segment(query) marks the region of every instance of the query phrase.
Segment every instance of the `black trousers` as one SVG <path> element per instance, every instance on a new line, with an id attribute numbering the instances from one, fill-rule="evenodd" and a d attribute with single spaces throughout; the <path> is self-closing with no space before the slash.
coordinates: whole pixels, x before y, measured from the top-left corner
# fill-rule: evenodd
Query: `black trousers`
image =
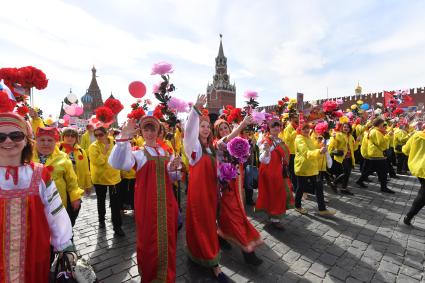
<path id="1" fill-rule="evenodd" d="M 386 160 L 387 172 L 388 174 L 389 172 L 390 177 L 395 177 L 396 175 L 396 173 L 393 167 L 393 160 L 395 160 L 395 154 L 393 148 L 390 148 L 385 151 Z"/>
<path id="2" fill-rule="evenodd" d="M 341 183 L 343 189 L 346 189 L 348 185 L 349 178 L 351 174 L 352 168 L 352 159 L 350 158 L 346 158 L 343 160 L 342 167 L 342 173 L 338 175 L 334 182 L 336 184 Z"/>
<path id="3" fill-rule="evenodd" d="M 381 189 L 386 188 L 387 182 L 387 163 L 386 159 L 366 159 L 365 162 L 366 162 L 360 178 L 358 181 L 360 182 L 364 182 L 371 173 L 376 172 L 377 172 L 378 177 L 381 187 Z"/>
<path id="4" fill-rule="evenodd" d="M 403 153 L 396 153 L 397 165 L 397 173 L 407 172 L 407 160 L 408 160 L 407 156 Z"/>
<path id="5" fill-rule="evenodd" d="M 122 210 L 124 208 L 123 206 L 124 204 L 129 206 L 130 208 L 134 210 L 134 195 L 135 179 L 122 179 L 120 183 L 119 184 L 119 188 L 122 199 L 121 206 Z"/>
<path id="6" fill-rule="evenodd" d="M 421 209 L 425 206 L 425 179 L 421 178 L 418 178 L 421 184 L 421 187 L 414 201 L 413 202 L 412 206 L 407 214 L 407 216 L 410 220 L 411 219 L 416 215 L 418 214 Z"/>
<path id="7" fill-rule="evenodd" d="M 122 224 L 121 213 L 120 214 L 121 208 L 121 191 L 117 185 L 104 185 L 94 184 L 95 189 L 97 198 L 97 203 L 99 222 L 104 222 L 105 220 L 106 210 L 105 206 L 106 196 L 107 191 L 109 190 L 110 205 L 112 222 L 114 230 L 120 228 Z"/>
<path id="8" fill-rule="evenodd" d="M 294 166 L 295 154 L 290 154 L 289 165 L 289 171 L 290 179 L 292 183 L 293 187 L 293 190 L 296 191 L 298 186 L 297 181 L 297 176 L 295 175 Z"/>
<path id="9" fill-rule="evenodd" d="M 315 193 L 319 211 L 327 210 L 326 209 L 326 207 L 324 199 L 323 188 L 323 184 L 321 180 L 320 179 L 319 175 L 314 175 L 316 176 L 297 176 L 298 187 L 296 191 L 295 198 L 295 207 L 297 208 L 301 208 L 301 204 L 302 196 L 304 192 L 310 193 L 314 192 Z"/>

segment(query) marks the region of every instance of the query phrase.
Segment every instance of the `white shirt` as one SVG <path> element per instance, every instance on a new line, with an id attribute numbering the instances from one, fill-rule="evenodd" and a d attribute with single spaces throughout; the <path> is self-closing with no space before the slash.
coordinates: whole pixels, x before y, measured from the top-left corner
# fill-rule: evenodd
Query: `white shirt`
<path id="1" fill-rule="evenodd" d="M 48 188 L 42 179 L 39 186 L 39 194 L 42 204 L 43 202 L 45 215 L 50 229 L 51 239 L 51 243 L 57 252 L 66 248 L 72 244 L 71 240 L 72 236 L 72 226 L 68 215 L 62 203 L 59 193 L 56 193 L 52 199 L 52 197 L 57 190 L 53 179 Z M 0 187 L 2 190 L 21 189 L 29 189 L 33 173 L 33 170 L 30 165 L 18 166 L 18 182 L 15 186 L 12 176 L 6 179 L 6 167 L 0 167 Z M 59 206 L 61 209 L 58 210 Z"/>

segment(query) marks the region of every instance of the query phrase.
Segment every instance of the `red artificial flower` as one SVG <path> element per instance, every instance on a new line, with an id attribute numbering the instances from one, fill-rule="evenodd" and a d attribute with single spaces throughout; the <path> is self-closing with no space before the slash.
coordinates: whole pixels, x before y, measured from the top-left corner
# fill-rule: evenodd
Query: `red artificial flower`
<path id="1" fill-rule="evenodd" d="M 164 107 L 164 106 L 160 104 L 156 106 L 153 113 L 153 116 L 160 120 L 163 119 L 163 114 L 162 110 Z"/>
<path id="2" fill-rule="evenodd" d="M 142 118 L 145 114 L 145 112 L 143 108 L 138 108 L 136 109 L 135 109 L 129 113 L 127 117 L 130 119 L 133 119 L 138 120 Z"/>
<path id="3" fill-rule="evenodd" d="M 282 100 L 285 102 L 289 102 L 290 99 L 287 97 L 286 97 Z"/>
<path id="4" fill-rule="evenodd" d="M 131 107 L 134 111 L 137 107 L 138 109 L 139 104 L 137 103 L 133 103 L 132 105 L 131 103 Z"/>
<path id="5" fill-rule="evenodd" d="M 280 100 L 279 99 L 278 104 L 279 106 L 283 106 L 284 105 L 284 101 Z"/>
<path id="6" fill-rule="evenodd" d="M 17 113 L 22 116 L 24 116 L 29 113 L 29 108 L 25 105 L 23 105 L 17 108 Z"/>
<path id="7" fill-rule="evenodd" d="M 83 155 L 79 155 L 78 158 L 79 160 L 83 160 Z"/>
<path id="8" fill-rule="evenodd" d="M 117 115 L 124 107 L 118 99 L 109 98 L 105 101 L 104 106 L 108 108 L 112 111 L 114 115 Z"/>
<path id="9" fill-rule="evenodd" d="M 12 112 L 16 105 L 16 102 L 10 99 L 6 92 L 0 92 L 0 112 Z"/>
<path id="10" fill-rule="evenodd" d="M 323 111 L 326 112 L 332 112 L 337 110 L 338 106 L 337 102 L 335 101 L 329 100 L 323 103 Z"/>
<path id="11" fill-rule="evenodd" d="M 109 123 L 113 121 L 114 115 L 114 114 L 110 108 L 103 106 L 102 107 L 98 107 L 95 111 L 96 115 L 96 118 L 100 121 L 104 123 Z"/>
<path id="12" fill-rule="evenodd" d="M 20 79 L 16 82 L 20 84 L 24 87 L 29 88 L 34 87 L 40 90 L 46 88 L 48 84 L 48 81 L 45 74 L 40 70 L 32 66 L 26 66 L 28 67 L 23 67 L 18 69 L 18 79 Z"/>

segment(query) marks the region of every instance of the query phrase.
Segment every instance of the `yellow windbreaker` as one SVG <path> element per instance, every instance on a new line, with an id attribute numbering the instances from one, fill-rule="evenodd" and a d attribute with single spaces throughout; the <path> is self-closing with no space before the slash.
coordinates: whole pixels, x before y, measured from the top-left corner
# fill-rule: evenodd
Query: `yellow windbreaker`
<path id="1" fill-rule="evenodd" d="M 314 142 L 310 137 L 306 137 L 302 135 L 297 135 L 295 141 L 295 163 L 294 167 L 296 176 L 314 176 L 319 174 L 319 161 L 321 156 L 320 149 L 316 146 Z"/>
<path id="2" fill-rule="evenodd" d="M 350 134 L 348 135 L 344 133 L 340 132 L 336 132 L 336 136 L 334 137 L 332 136 L 328 147 L 328 151 L 331 152 L 335 150 L 342 150 L 344 155 L 340 156 L 333 155 L 334 160 L 342 164 L 349 150 L 352 161 L 352 165 L 355 166 L 355 162 L 354 151 L 358 149 L 357 148 L 356 143 L 353 136 Z"/>
<path id="3" fill-rule="evenodd" d="M 327 170 L 327 165 L 326 156 L 325 154 L 321 154 L 318 161 L 319 171 L 322 172 L 326 172 Z M 313 132 L 310 135 L 311 139 L 313 140 L 314 144 L 317 148 L 321 148 L 322 147 L 322 143 L 317 139 L 322 135 L 318 135 L 315 131 L 311 131 Z"/>
<path id="4" fill-rule="evenodd" d="M 401 151 L 396 149 L 399 146 L 401 146 L 405 145 L 410 136 L 409 135 L 405 130 L 398 128 L 397 128 L 394 133 L 393 141 L 395 154 L 396 153 L 401 153 Z"/>
<path id="5" fill-rule="evenodd" d="M 78 183 L 77 176 L 74 171 L 71 161 L 65 153 L 60 151 L 57 146 L 44 165 L 51 171 L 52 176 L 61 198 L 65 209 L 67 206 L 68 194 L 70 198 L 70 202 L 80 199 L 84 191 L 79 187 Z M 35 151 L 33 157 L 33 162 L 40 162 L 39 157 L 37 151 Z"/>
<path id="6" fill-rule="evenodd" d="M 73 149 L 74 155 L 75 165 L 74 170 L 77 176 L 78 180 L 79 187 L 84 190 L 88 189 L 92 187 L 91 177 L 89 167 L 89 163 L 87 154 L 85 150 L 81 148 L 82 147 L 77 144 L 74 145 L 74 151 Z M 69 156 L 70 153 L 71 155 L 71 151 L 67 152 L 67 151 L 66 147 L 62 146 L 58 147 Z"/>
<path id="7" fill-rule="evenodd" d="M 383 152 L 389 147 L 389 143 L 388 136 L 386 138 L 379 129 L 375 128 L 372 128 L 369 133 L 368 138 L 368 143 L 367 152 L 368 158 L 372 159 L 375 158 L 384 158 L 384 154 Z"/>
<path id="8" fill-rule="evenodd" d="M 40 117 L 36 117 L 38 118 L 31 119 L 31 125 L 34 136 L 36 135 L 37 131 L 37 130 L 39 127 L 44 128 L 45 126 L 43 121 Z"/>
<path id="9" fill-rule="evenodd" d="M 404 154 L 408 155 L 408 165 L 409 169 L 414 176 L 421 178 L 425 178 L 425 131 L 417 132 L 410 137 L 405 146 L 403 146 L 402 150 Z"/>
<path id="10" fill-rule="evenodd" d="M 84 134 L 82 135 L 80 144 L 81 148 L 87 152 L 90 145 L 91 144 L 90 135 L 89 131 L 86 130 Z"/>
<path id="11" fill-rule="evenodd" d="M 283 136 L 283 140 L 285 144 L 289 147 L 290 154 L 295 154 L 295 140 L 297 136 L 297 132 L 294 128 L 291 123 L 288 123 L 284 130 Z"/>
<path id="12" fill-rule="evenodd" d="M 106 154 L 104 153 L 105 145 L 98 141 L 92 143 L 89 148 L 89 154 L 91 175 L 92 183 L 102 185 L 114 185 L 118 184 L 121 180 L 120 174 L 120 170 L 115 169 L 109 165 L 108 160 L 110 154 L 114 146 L 113 139 L 112 137 L 108 137 L 109 142 L 110 146 Z"/>

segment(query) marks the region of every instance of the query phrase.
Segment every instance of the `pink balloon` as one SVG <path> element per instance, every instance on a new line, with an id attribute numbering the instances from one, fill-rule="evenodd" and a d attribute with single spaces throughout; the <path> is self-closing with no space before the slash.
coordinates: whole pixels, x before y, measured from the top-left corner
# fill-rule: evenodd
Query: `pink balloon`
<path id="1" fill-rule="evenodd" d="M 133 81 L 135 82 L 130 83 L 129 87 L 129 91 L 132 96 L 136 98 L 142 98 L 146 93 L 146 87 L 142 82 L 138 81 Z"/>
<path id="2" fill-rule="evenodd" d="M 64 106 L 65 113 L 71 116 L 75 116 L 75 108 L 74 103 L 73 105 L 65 107 Z"/>
<path id="3" fill-rule="evenodd" d="M 75 109 L 75 116 L 80 116 L 82 115 L 84 111 L 82 107 L 78 106 L 76 106 Z"/>
<path id="4" fill-rule="evenodd" d="M 65 121 L 69 121 L 70 117 L 71 116 L 67 114 L 63 116 L 63 120 Z"/>

